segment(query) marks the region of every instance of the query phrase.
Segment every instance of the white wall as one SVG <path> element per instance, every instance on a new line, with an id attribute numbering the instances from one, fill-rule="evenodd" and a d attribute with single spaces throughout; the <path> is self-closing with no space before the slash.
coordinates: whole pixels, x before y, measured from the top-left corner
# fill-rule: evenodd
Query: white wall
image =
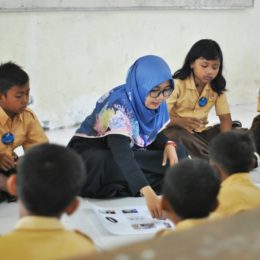
<path id="1" fill-rule="evenodd" d="M 259 1 L 255 1 L 255 5 L 253 9 L 233 10 L 182 10 L 160 11 L 128 11 L 88 12 L 40 12 L 0 13 L 0 48 L 1 52 L 0 61 L 5 62 L 11 60 L 23 66 L 31 78 L 31 90 L 34 100 L 32 107 L 41 121 L 50 121 L 50 127 L 65 126 L 71 125 L 84 119 L 91 110 L 97 98 L 111 88 L 124 82 L 127 70 L 134 60 L 140 56 L 147 54 L 154 54 L 162 56 L 169 64 L 173 72 L 180 67 L 187 52 L 193 43 L 202 38 L 211 38 L 217 41 L 222 48 L 224 55 L 224 74 L 227 80 L 229 102 L 232 106 L 251 103 L 253 111 L 256 111 L 257 90 L 255 80 L 260 80 L 260 34 L 258 34 L 260 6 Z"/>

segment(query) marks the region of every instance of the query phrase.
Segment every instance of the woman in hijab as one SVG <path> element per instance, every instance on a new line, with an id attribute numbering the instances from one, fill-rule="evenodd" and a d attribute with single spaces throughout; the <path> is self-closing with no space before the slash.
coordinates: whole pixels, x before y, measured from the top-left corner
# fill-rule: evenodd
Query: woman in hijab
<path id="1" fill-rule="evenodd" d="M 166 63 L 162 58 L 152 55 L 148 55 L 138 59 L 130 68 L 127 75 L 126 83 L 113 89 L 99 99 L 94 110 L 82 123 L 67 146 L 81 154 L 86 166 L 86 181 L 81 192 L 81 197 L 106 198 L 128 196 L 144 196 L 147 206 L 153 217 L 162 218 L 163 216 L 160 206 L 160 198 L 156 195 L 161 193 L 161 186 L 166 168 L 175 164 L 180 159 L 187 156 L 183 146 L 167 138 L 162 132 L 169 122 L 169 116 L 165 100 L 172 92 L 174 88 L 171 71 Z"/>

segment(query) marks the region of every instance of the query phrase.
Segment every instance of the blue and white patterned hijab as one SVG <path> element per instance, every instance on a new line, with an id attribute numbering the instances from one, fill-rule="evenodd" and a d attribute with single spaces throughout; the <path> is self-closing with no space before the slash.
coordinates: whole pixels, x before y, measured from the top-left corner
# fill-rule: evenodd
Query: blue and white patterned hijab
<path id="1" fill-rule="evenodd" d="M 173 86 L 173 81 L 169 67 L 163 59 L 157 56 L 148 55 L 138 59 L 130 68 L 127 76 L 126 83 L 113 89 L 99 99 L 93 112 L 83 122 L 80 127 L 76 132 L 75 136 L 79 136 L 89 138 L 99 138 L 111 134 L 119 134 L 127 136 L 131 139 L 132 145 L 135 144 L 141 147 L 145 147 L 153 142 L 160 131 L 165 128 L 169 121 L 169 116 L 165 100 L 156 110 L 148 109 L 145 105 L 146 98 L 151 90 L 160 84 L 168 80 L 172 81 L 172 88 Z"/>

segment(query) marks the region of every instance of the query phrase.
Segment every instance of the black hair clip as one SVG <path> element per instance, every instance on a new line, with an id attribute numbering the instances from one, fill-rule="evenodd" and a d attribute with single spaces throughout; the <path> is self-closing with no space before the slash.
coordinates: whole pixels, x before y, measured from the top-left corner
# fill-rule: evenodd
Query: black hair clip
<path id="1" fill-rule="evenodd" d="M 7 144 L 5 145 L 12 144 L 14 141 L 14 135 L 12 133 L 8 132 L 4 134 L 3 134 L 1 139 L 3 144 Z"/>
<path id="2" fill-rule="evenodd" d="M 202 107 L 203 107 L 207 104 L 208 100 L 206 97 L 201 97 L 198 102 L 199 106 Z"/>

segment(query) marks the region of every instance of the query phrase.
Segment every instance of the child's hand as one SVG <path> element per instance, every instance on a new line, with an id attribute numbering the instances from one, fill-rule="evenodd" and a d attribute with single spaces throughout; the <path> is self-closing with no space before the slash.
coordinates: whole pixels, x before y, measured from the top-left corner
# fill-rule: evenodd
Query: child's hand
<path id="1" fill-rule="evenodd" d="M 192 132 L 194 130 L 199 129 L 197 128 L 201 127 L 202 123 L 200 119 L 193 117 L 181 117 L 183 118 L 178 118 L 178 122 L 175 124 L 177 124 L 182 127 L 186 129 L 187 131 Z"/>
<path id="2" fill-rule="evenodd" d="M 0 153 L 0 168 L 1 170 L 8 171 L 10 169 L 15 168 L 15 161 L 13 157 L 8 155 L 4 153 Z"/>
<path id="3" fill-rule="evenodd" d="M 146 201 L 146 204 L 153 218 L 161 219 L 165 219 L 164 213 L 161 207 L 160 199 L 155 193 L 151 187 L 152 186 L 145 186 L 140 190 L 144 197 Z"/>

